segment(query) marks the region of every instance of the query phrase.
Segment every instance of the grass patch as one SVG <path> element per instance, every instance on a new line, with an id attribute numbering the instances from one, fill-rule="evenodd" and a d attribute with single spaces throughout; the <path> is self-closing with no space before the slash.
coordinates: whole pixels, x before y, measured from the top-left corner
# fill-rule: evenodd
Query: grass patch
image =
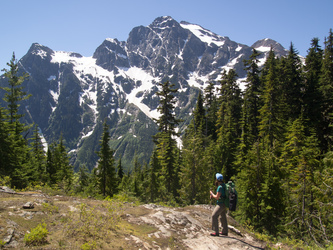
<path id="1" fill-rule="evenodd" d="M 26 234 L 24 237 L 24 242 L 25 242 L 27 246 L 39 246 L 43 245 L 47 243 L 47 240 L 46 240 L 49 233 L 46 227 L 46 224 L 44 223 L 40 224 L 38 224 L 36 228 L 31 229 L 31 232 Z"/>
<path id="2" fill-rule="evenodd" d="M 151 211 L 150 209 L 147 209 L 143 207 L 133 207 L 126 210 L 126 212 L 127 214 L 131 214 L 132 216 L 137 217 L 148 215 Z"/>
<path id="3" fill-rule="evenodd" d="M 81 239 L 84 241 L 88 241 L 89 238 L 94 240 L 101 239 L 109 237 L 109 232 L 116 229 L 120 217 L 118 213 L 120 204 L 118 203 L 108 202 L 100 207 L 95 206 L 91 207 L 84 203 L 80 204 L 77 212 L 70 212 L 69 217 L 66 223 L 67 233 L 70 237 L 74 237 L 77 239 Z"/>

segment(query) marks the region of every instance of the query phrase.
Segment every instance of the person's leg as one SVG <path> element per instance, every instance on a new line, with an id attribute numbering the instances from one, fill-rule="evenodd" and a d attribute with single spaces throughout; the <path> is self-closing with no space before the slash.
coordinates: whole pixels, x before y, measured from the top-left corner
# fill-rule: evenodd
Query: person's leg
<path id="1" fill-rule="evenodd" d="M 222 210 L 220 205 L 216 205 L 213 211 L 212 216 L 212 230 L 215 231 L 216 235 L 220 234 L 219 233 L 219 225 L 218 218 L 221 213 L 221 209 Z"/>
<path id="2" fill-rule="evenodd" d="M 222 206 L 221 204 L 220 215 L 221 215 L 220 220 L 222 226 L 222 230 L 221 234 L 224 235 L 228 235 L 228 227 L 227 218 L 226 214 L 227 210 L 226 206 L 223 204 Z"/>

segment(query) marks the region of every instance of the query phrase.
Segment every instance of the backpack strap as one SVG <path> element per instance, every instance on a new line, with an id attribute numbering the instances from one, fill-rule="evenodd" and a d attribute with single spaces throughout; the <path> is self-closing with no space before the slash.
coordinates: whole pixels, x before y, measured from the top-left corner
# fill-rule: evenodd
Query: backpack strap
<path id="1" fill-rule="evenodd" d="M 222 190 L 222 194 L 221 194 L 224 199 L 226 199 L 227 198 L 226 193 L 226 187 L 225 183 L 223 183 L 219 186 L 222 186 L 223 192 Z"/>

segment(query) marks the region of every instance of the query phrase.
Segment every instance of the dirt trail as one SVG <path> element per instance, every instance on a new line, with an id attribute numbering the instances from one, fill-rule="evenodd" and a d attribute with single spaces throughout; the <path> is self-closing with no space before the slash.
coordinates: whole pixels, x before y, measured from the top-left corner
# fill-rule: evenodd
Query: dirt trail
<path id="1" fill-rule="evenodd" d="M 210 236 L 211 214 L 213 210 L 213 206 L 205 205 L 190 206 L 185 208 L 170 208 L 159 206 L 153 204 L 141 205 L 146 209 L 150 210 L 148 214 L 138 217 L 134 217 L 129 214 L 127 215 L 127 219 L 129 222 L 138 224 L 143 223 L 151 225 L 159 229 L 150 236 L 158 238 L 165 237 L 173 237 L 187 249 L 258 249 L 263 249 L 266 244 L 255 239 L 246 233 L 242 233 L 233 226 L 229 225 L 229 235 L 216 237 Z M 155 247 L 145 243 L 145 249 L 153 248 Z M 228 217 L 231 222 L 233 218 Z"/>

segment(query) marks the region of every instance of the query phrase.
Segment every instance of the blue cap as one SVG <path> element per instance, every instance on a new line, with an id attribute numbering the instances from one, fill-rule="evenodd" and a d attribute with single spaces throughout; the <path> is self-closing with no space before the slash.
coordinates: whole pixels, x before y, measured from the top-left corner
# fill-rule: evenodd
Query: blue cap
<path id="1" fill-rule="evenodd" d="M 216 173 L 216 178 L 218 181 L 222 181 L 223 179 L 223 175 L 219 173 Z"/>

